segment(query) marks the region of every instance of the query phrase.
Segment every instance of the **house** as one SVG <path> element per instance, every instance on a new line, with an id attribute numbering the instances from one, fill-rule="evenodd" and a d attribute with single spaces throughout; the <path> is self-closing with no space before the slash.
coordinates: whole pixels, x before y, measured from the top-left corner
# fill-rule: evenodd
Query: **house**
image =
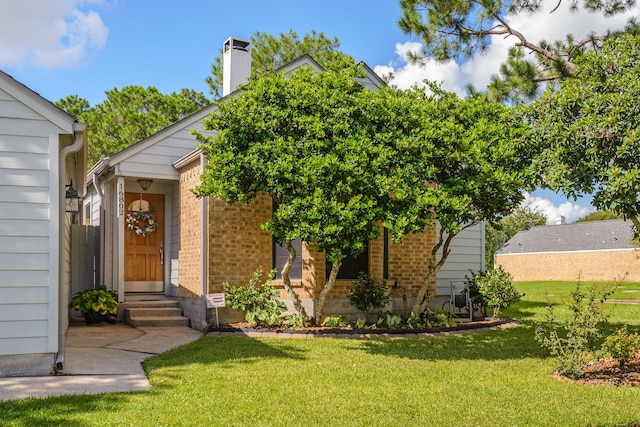
<path id="1" fill-rule="evenodd" d="M 78 213 L 66 212 L 65 197 L 78 189 L 81 197 L 85 187 L 86 165 L 86 126 L 0 70 L 0 376 L 50 374 L 64 362 L 64 337 L 68 322 L 68 306 L 71 276 L 71 261 L 70 228 Z"/>
<path id="2" fill-rule="evenodd" d="M 512 275 L 515 281 L 541 281 L 546 280 L 573 281 L 581 280 L 596 281 L 640 281 L 640 248 L 633 242 L 634 234 L 632 222 L 620 219 L 615 220 L 584 222 L 533 227 L 529 230 L 519 232 L 496 252 L 495 259 L 496 266 L 501 266 Z"/>
<path id="3" fill-rule="evenodd" d="M 103 282 L 117 291 L 122 302 L 143 296 L 161 295 L 178 298 L 180 307 L 194 329 L 204 329 L 212 320 L 212 314 L 206 303 L 206 295 L 221 292 L 224 281 L 236 285 L 246 285 L 256 269 L 282 268 L 287 254 L 260 225 L 270 219 L 272 203 L 268 195 L 261 194 L 249 205 L 227 205 L 213 198 L 197 199 L 189 190 L 199 184 L 205 161 L 190 130 L 203 130 L 203 120 L 216 111 L 216 105 L 210 105 L 114 155 L 100 161 L 88 172 L 89 192 L 85 200 L 86 221 L 100 226 L 103 237 L 101 261 Z M 435 229 L 429 228 L 423 234 L 407 236 L 402 246 L 394 244 L 382 230 L 378 239 L 370 243 L 368 251 L 357 259 L 345 261 L 337 285 L 331 292 L 325 313 L 343 313 L 353 310 L 347 301 L 348 289 L 360 270 L 391 284 L 394 300 L 389 309 L 403 310 L 424 280 L 426 253 L 435 243 Z M 290 274 L 296 291 L 309 313 L 327 277 L 328 271 L 324 255 L 297 241 L 298 259 Z M 470 269 L 482 269 L 483 252 L 482 227 L 476 227 L 454 243 L 453 249 L 466 248 L 466 252 L 452 256 L 442 272 L 451 276 L 437 282 L 443 286 L 452 277 L 463 279 Z M 224 74 L 223 97 L 232 96 L 238 85 L 245 83 L 250 75 L 250 54 L 248 42 L 231 38 L 224 43 L 223 54 Z M 322 73 L 322 68 L 310 55 L 304 55 L 283 67 L 284 72 L 291 72 L 307 65 Z M 141 230 L 148 223 L 131 217 L 139 209 L 153 212 L 155 227 L 151 233 Z M 385 84 L 368 66 L 362 65 L 367 75 L 361 83 L 373 90 Z M 222 308 L 219 313 L 221 323 L 233 319 L 233 311 Z M 276 277 L 274 284 L 282 289 L 281 281 Z"/>

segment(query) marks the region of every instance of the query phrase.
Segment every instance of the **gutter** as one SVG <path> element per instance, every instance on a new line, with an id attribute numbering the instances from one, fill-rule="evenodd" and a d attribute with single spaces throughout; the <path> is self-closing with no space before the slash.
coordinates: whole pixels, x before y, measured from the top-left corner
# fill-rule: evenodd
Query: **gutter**
<path id="1" fill-rule="evenodd" d="M 203 197 L 201 200 L 202 207 L 201 216 L 202 214 L 201 251 L 202 257 L 201 262 L 202 294 L 202 299 L 203 309 L 201 321 L 202 330 L 208 330 L 209 321 L 208 316 L 207 298 L 208 290 L 208 275 L 209 241 L 208 237 L 209 233 L 208 224 L 209 214 L 208 209 L 209 197 Z M 204 173 L 206 159 L 203 152 L 199 151 L 200 161 L 200 176 Z"/>
<path id="2" fill-rule="evenodd" d="M 58 288 L 58 351 L 55 363 L 56 372 L 62 372 L 65 354 L 65 341 L 66 325 L 64 325 L 64 310 L 68 309 L 64 303 L 64 270 L 63 266 L 64 262 L 64 237 L 66 218 L 64 208 L 65 191 L 60 191 L 58 199 L 59 237 L 58 247 L 59 251 Z M 58 167 L 58 180 L 63 179 L 64 184 L 66 165 L 66 158 L 69 154 L 76 153 L 82 149 L 85 145 L 86 139 L 86 123 L 73 122 L 74 141 L 73 144 L 60 149 Z"/>
<path id="3" fill-rule="evenodd" d="M 104 245 L 106 232 L 105 227 L 106 220 L 105 201 L 104 191 L 100 186 L 98 182 L 98 172 L 94 172 L 92 178 L 93 186 L 97 193 L 99 197 L 100 202 L 100 235 L 99 256 L 99 278 L 98 276 L 99 285 L 104 285 L 104 264 L 105 260 L 104 249 Z"/>

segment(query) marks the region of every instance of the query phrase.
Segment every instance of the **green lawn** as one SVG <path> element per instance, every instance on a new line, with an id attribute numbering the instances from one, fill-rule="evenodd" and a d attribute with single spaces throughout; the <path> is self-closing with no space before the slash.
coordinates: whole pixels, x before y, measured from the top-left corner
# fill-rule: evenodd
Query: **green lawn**
<path id="1" fill-rule="evenodd" d="M 46 425 L 225 426 L 415 426 L 629 426 L 640 422 L 640 388 L 586 386 L 557 379 L 550 375 L 555 363 L 533 341 L 534 320 L 542 318 L 544 310 L 544 287 L 557 298 L 566 297 L 575 284 L 521 283 L 516 286 L 528 295 L 504 315 L 519 315 L 524 321 L 523 325 L 503 330 L 417 339 L 362 340 L 358 339 L 254 339 L 235 337 L 208 337 L 147 360 L 145 366 L 153 386 L 149 392 L 92 396 L 73 396 L 0 403 L 0 425 L 42 426 Z M 612 305 L 612 322 L 640 326 L 640 305 Z"/>

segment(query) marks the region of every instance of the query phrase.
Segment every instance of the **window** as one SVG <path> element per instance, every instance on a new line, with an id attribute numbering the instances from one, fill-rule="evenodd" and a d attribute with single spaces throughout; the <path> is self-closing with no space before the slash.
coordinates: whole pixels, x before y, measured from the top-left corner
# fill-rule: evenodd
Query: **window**
<path id="1" fill-rule="evenodd" d="M 141 198 L 140 200 L 136 200 L 131 203 L 128 207 L 128 211 L 146 211 L 144 212 L 152 211 L 153 213 L 154 209 L 153 206 L 147 201 Z"/>
<path id="2" fill-rule="evenodd" d="M 89 226 L 91 225 L 91 203 L 89 202 L 84 205 L 84 225 Z"/>
<path id="3" fill-rule="evenodd" d="M 389 233 L 387 228 L 384 228 L 383 237 L 383 279 L 386 280 L 389 278 L 389 264 L 388 260 L 389 256 Z"/>
<path id="4" fill-rule="evenodd" d="M 278 243 L 275 238 L 272 237 L 272 268 L 277 269 L 275 279 L 282 280 L 281 272 L 289 257 L 289 253 L 286 248 Z M 294 280 L 298 279 L 302 279 L 302 244 L 300 239 L 297 239 L 291 242 L 296 252 L 296 258 L 289 272 L 289 278 Z"/>
<path id="5" fill-rule="evenodd" d="M 342 262 L 337 278 L 339 280 L 346 279 L 344 280 L 357 279 L 360 272 L 369 273 L 369 268 L 368 245 L 364 252 L 356 257 L 351 256 L 347 256 Z M 326 263 L 326 278 L 328 281 L 331 271 L 332 263 L 328 261 Z"/>

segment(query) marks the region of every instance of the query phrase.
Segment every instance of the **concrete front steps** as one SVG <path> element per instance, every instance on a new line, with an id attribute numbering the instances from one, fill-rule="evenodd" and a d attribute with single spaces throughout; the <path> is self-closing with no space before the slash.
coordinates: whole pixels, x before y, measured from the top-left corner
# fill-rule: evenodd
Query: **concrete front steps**
<path id="1" fill-rule="evenodd" d="M 145 299 L 126 299 L 124 304 L 124 322 L 134 327 L 164 327 L 189 326 L 189 319 L 183 315 L 182 311 L 178 306 L 177 300 L 167 299 L 143 300 Z"/>

